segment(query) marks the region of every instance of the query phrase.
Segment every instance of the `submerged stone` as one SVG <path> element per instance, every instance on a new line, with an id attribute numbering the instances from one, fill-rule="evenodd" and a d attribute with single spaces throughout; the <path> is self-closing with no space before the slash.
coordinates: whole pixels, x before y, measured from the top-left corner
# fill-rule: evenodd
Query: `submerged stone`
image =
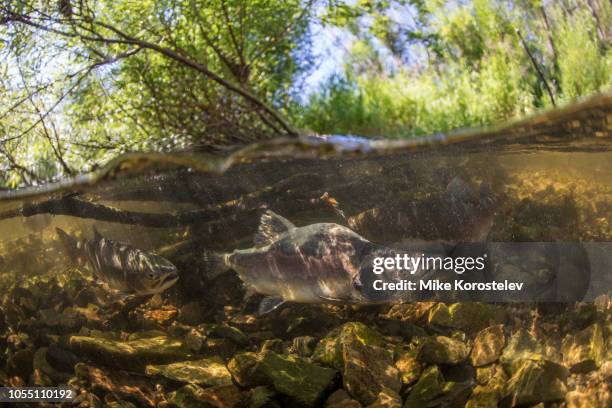
<path id="1" fill-rule="evenodd" d="M 351 398 L 349 394 L 343 389 L 338 389 L 329 396 L 325 402 L 324 408 L 361 408 L 362 406 L 359 402 Z"/>
<path id="2" fill-rule="evenodd" d="M 437 336 L 432 338 L 428 338 L 422 345 L 419 352 L 419 360 L 425 363 L 436 364 L 457 364 L 466 360 L 470 351 L 468 347 L 460 341 L 444 336 Z"/>
<path id="3" fill-rule="evenodd" d="M 267 408 L 276 407 L 279 405 L 274 398 L 276 393 L 271 388 L 264 386 L 257 386 L 259 387 L 252 388 L 249 393 L 249 397 L 248 408 Z"/>
<path id="4" fill-rule="evenodd" d="M 128 401 L 136 403 L 140 406 L 153 407 L 157 405 L 157 399 L 154 391 L 151 387 L 148 380 L 144 377 L 135 375 L 122 371 L 111 370 L 82 363 L 75 365 L 75 372 L 78 378 L 87 380 L 91 385 L 93 392 L 99 391 L 110 393 Z"/>
<path id="5" fill-rule="evenodd" d="M 516 365 L 520 364 L 521 360 L 534 358 L 539 359 L 544 353 L 544 347 L 534 336 L 524 329 L 520 329 L 512 335 L 500 358 L 500 361 L 508 370 L 512 375 L 516 370 Z"/>
<path id="6" fill-rule="evenodd" d="M 561 352 L 563 355 L 563 363 L 570 368 L 571 372 L 586 372 L 591 371 L 599 367 L 604 359 L 605 346 L 604 342 L 603 331 L 599 324 L 593 324 L 575 335 L 567 335 L 562 343 Z"/>
<path id="7" fill-rule="evenodd" d="M 173 363 L 165 365 L 147 365 L 145 371 L 147 375 L 159 375 L 175 381 L 196 384 L 204 386 L 210 386 L 227 385 L 232 383 L 231 375 L 222 360 L 215 356 L 214 358 L 180 362 Z"/>
<path id="8" fill-rule="evenodd" d="M 490 325 L 501 324 L 506 321 L 506 314 L 504 310 L 497 306 L 476 302 L 460 302 L 448 306 L 443 303 L 439 303 L 429 310 L 428 323 L 435 325 L 458 329 L 471 333 L 473 333 L 483 329 Z"/>
<path id="9" fill-rule="evenodd" d="M 506 385 L 506 395 L 512 399 L 512 406 L 534 404 L 545 402 L 563 400 L 567 391 L 565 381 L 569 374 L 568 370 L 564 367 L 560 365 L 550 361 L 542 359 L 524 359 L 517 367 L 517 369 Z"/>
<path id="10" fill-rule="evenodd" d="M 424 370 L 421 376 L 410 392 L 404 404 L 403 408 L 419 408 L 427 405 L 427 403 L 443 393 L 444 380 L 437 366 L 431 366 Z"/>
<path id="11" fill-rule="evenodd" d="M 500 356 L 505 344 L 505 338 L 503 329 L 503 325 L 494 325 L 479 332 L 474 340 L 474 343 L 471 354 L 471 362 L 476 367 L 487 365 L 497 360 Z"/>
<path id="12" fill-rule="evenodd" d="M 312 357 L 313 361 L 319 362 L 323 364 L 334 368 L 338 370 L 342 370 L 344 365 L 342 345 L 343 344 L 356 340 L 366 346 L 382 346 L 383 342 L 383 338 L 378 332 L 359 322 L 349 322 L 333 330 L 324 338 L 318 343 Z"/>
<path id="13" fill-rule="evenodd" d="M 246 406 L 246 398 L 245 394 L 241 392 L 239 388 L 233 385 L 228 385 L 216 386 L 204 389 L 193 384 L 189 384 L 167 395 L 167 400 L 171 405 L 182 408 L 197 408 L 201 407 L 220 408 L 240 408 Z"/>
<path id="14" fill-rule="evenodd" d="M 243 347 L 249 344 L 249 338 L 239 329 L 235 327 L 225 324 L 206 324 L 200 326 L 203 330 L 206 335 L 210 337 L 223 338 L 230 340 L 242 347 Z"/>
<path id="15" fill-rule="evenodd" d="M 566 408 L 589 408 L 608 407 L 612 406 L 612 395 L 607 387 L 596 388 L 594 387 L 590 387 L 584 390 L 568 392 L 565 397 Z"/>
<path id="16" fill-rule="evenodd" d="M 470 397 L 465 406 L 465 408 L 497 408 L 502 395 L 499 389 L 479 385 L 474 388 Z"/>
<path id="17" fill-rule="evenodd" d="M 373 346 L 369 346 L 354 338 L 350 343 L 345 343 L 342 345 L 344 366 L 342 372 L 343 384 L 345 389 L 357 400 L 364 405 L 372 404 L 377 400 L 381 392 L 388 390 L 392 393 L 399 393 L 401 386 L 398 369 L 394 365 L 391 353 L 382 347 Z"/>
<path id="18" fill-rule="evenodd" d="M 372 403 L 366 406 L 369 408 L 402 408 L 402 401 L 401 397 L 398 393 L 393 391 L 389 389 L 383 389 L 378 395 L 376 400 Z"/>
<path id="19" fill-rule="evenodd" d="M 313 354 L 316 341 L 314 337 L 308 336 L 300 336 L 293 339 L 292 346 L 296 353 L 301 357 L 309 357 Z"/>
<path id="20" fill-rule="evenodd" d="M 165 363 L 189 358 L 191 354 L 189 350 L 181 340 L 162 336 L 126 341 L 113 340 L 105 337 L 71 336 L 69 340 L 70 347 L 74 352 L 106 365 L 124 368 L 129 370 L 142 369 L 146 364 Z"/>
<path id="21" fill-rule="evenodd" d="M 280 355 L 272 351 L 265 351 L 258 354 L 249 352 L 236 355 L 228 364 L 228 368 L 236 382 L 243 387 L 252 387 L 260 385 L 271 386 L 277 392 L 287 397 L 295 404 L 308 407 L 315 406 L 322 398 L 325 392 L 332 384 L 337 374 L 335 370 L 315 365 L 302 359 L 289 356 Z"/>
<path id="22" fill-rule="evenodd" d="M 419 377 L 422 371 L 422 367 L 420 363 L 417 358 L 417 350 L 411 351 L 403 352 L 396 361 L 395 364 L 396 368 L 399 370 L 401 382 L 405 385 L 409 385 L 415 382 Z"/>

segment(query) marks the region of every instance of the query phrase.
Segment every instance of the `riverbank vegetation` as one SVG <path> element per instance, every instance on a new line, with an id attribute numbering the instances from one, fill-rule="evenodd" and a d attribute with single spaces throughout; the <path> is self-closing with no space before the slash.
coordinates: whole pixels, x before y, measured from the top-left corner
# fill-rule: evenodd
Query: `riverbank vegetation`
<path id="1" fill-rule="evenodd" d="M 607 0 L 520 1 L 368 0 L 349 1 L 339 0 L 147 0 L 136 2 L 120 0 L 7 0 L 0 3 L 0 187 L 10 187 L 36 184 L 90 170 L 123 152 L 191 149 L 214 151 L 259 140 L 313 133 L 335 133 L 382 137 L 406 138 L 463 127 L 484 125 L 573 101 L 578 97 L 610 90 L 612 66 L 611 42 L 612 8 Z"/>

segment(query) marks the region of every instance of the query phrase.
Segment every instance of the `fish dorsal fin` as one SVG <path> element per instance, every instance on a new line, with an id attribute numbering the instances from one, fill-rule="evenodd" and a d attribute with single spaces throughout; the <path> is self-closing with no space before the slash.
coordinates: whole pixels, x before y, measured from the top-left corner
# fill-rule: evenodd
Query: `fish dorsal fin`
<path id="1" fill-rule="evenodd" d="M 268 296 L 261 300 L 258 310 L 258 315 L 262 315 L 273 311 L 282 305 L 286 301 L 282 297 L 278 296 Z"/>
<path id="2" fill-rule="evenodd" d="M 94 240 L 97 241 L 101 240 L 103 238 L 101 234 L 99 232 L 95 226 L 93 226 L 93 228 Z"/>
<path id="3" fill-rule="evenodd" d="M 254 239 L 255 244 L 258 246 L 268 245 L 277 240 L 278 236 L 295 227 L 292 223 L 285 218 L 277 214 L 270 210 L 268 210 L 261 216 L 259 227 Z"/>

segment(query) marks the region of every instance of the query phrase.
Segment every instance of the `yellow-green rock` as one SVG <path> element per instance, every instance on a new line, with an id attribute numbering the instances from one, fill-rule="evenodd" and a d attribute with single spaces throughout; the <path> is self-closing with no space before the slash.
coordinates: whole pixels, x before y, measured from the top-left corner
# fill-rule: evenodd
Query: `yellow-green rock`
<path id="1" fill-rule="evenodd" d="M 359 322 L 349 322 L 333 330 L 324 338 L 318 343 L 312 356 L 313 361 L 335 368 L 337 370 L 342 370 L 344 365 L 342 354 L 342 345 L 355 340 L 367 346 L 383 346 L 383 338 L 378 332 Z"/>
<path id="2" fill-rule="evenodd" d="M 563 363 L 570 368 L 571 372 L 586 372 L 591 371 L 599 367 L 604 359 L 605 347 L 603 334 L 603 330 L 599 324 L 593 324 L 575 335 L 567 335 L 562 342 L 561 352 L 563 356 Z"/>
<path id="3" fill-rule="evenodd" d="M 437 366 L 431 366 L 424 370 L 421 376 L 410 392 L 404 404 L 403 408 L 420 408 L 426 406 L 429 401 L 442 394 L 444 384 L 444 380 Z"/>
<path id="4" fill-rule="evenodd" d="M 495 362 L 499 357 L 505 345 L 505 339 L 503 325 L 495 325 L 482 330 L 477 335 L 474 340 L 474 344 L 470 356 L 472 364 L 476 367 L 483 366 Z"/>
<path id="5" fill-rule="evenodd" d="M 228 368 L 237 383 L 243 387 L 266 386 L 272 387 L 276 392 L 289 398 L 295 406 L 311 407 L 318 404 L 326 391 L 332 384 L 337 374 L 335 370 L 315 365 L 297 357 L 280 355 L 270 350 L 259 353 L 242 353 L 235 356 L 228 364 Z"/>
<path id="6" fill-rule="evenodd" d="M 421 346 L 419 353 L 419 360 L 425 363 L 434 364 L 457 364 L 466 360 L 471 349 L 462 342 L 445 336 L 437 336 L 426 339 Z"/>
<path id="7" fill-rule="evenodd" d="M 545 402 L 563 400 L 567 391 L 565 381 L 569 374 L 568 370 L 564 367 L 560 365 L 550 361 L 542 359 L 523 359 L 517 369 L 506 385 L 505 395 L 509 396 L 513 402 L 512 406 L 536 404 L 541 402 Z"/>
<path id="8" fill-rule="evenodd" d="M 196 384 L 204 386 L 208 386 L 227 385 L 232 383 L 231 375 L 224 363 L 219 357 L 214 357 L 198 360 L 178 362 L 164 365 L 147 365 L 145 369 L 145 373 L 152 376 L 157 375 L 165 377 L 169 379 L 181 382 Z"/>

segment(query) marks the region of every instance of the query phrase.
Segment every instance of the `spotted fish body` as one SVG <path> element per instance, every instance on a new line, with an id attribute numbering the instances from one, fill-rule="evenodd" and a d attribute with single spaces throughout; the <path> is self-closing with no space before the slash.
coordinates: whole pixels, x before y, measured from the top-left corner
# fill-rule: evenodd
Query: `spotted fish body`
<path id="1" fill-rule="evenodd" d="M 146 251 L 141 250 L 131 245 L 104 238 L 94 227 L 94 238 L 90 240 L 78 240 L 57 227 L 56 230 L 71 259 L 79 265 L 89 267 L 97 277 L 104 281 L 111 287 L 122 292 L 140 295 L 149 295 L 159 293 L 171 287 L 178 279 L 177 269 L 171 262 L 162 257 Z"/>
<path id="2" fill-rule="evenodd" d="M 298 228 L 284 218 L 268 210 L 262 217 L 259 229 L 255 239 L 255 247 L 224 254 L 205 254 L 205 261 L 208 262 L 213 274 L 229 269 L 235 270 L 250 291 L 269 296 L 260 305 L 261 314 L 273 310 L 285 301 L 301 303 L 357 303 L 362 304 L 379 303 L 382 299 L 373 299 L 362 288 L 361 280 L 364 275 L 371 275 L 372 255 L 382 256 L 390 250 L 379 246 L 367 240 L 346 227 L 332 223 L 318 223 Z"/>

